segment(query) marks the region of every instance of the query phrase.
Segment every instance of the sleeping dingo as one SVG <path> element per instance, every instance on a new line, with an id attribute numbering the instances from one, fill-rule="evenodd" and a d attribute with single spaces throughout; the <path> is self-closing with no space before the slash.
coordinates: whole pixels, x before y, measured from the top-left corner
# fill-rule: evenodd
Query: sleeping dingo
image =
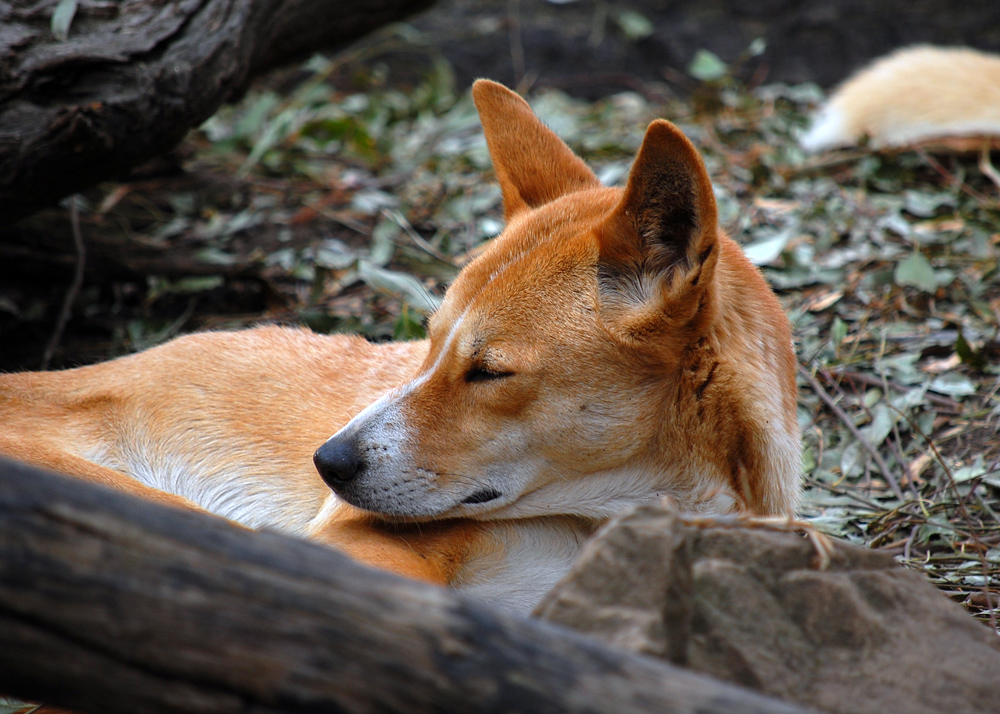
<path id="1" fill-rule="evenodd" d="M 353 336 L 320 336 L 304 330 L 271 327 L 189 335 L 133 356 L 69 371 L 0 375 L 0 453 L 158 501 L 209 511 L 254 528 L 268 527 L 326 542 L 367 563 L 413 577 L 464 589 L 510 609 L 527 612 L 567 569 L 585 538 L 612 514 L 630 505 L 668 496 L 685 512 L 791 515 L 799 488 L 799 436 L 796 421 L 795 361 L 788 322 L 769 288 L 735 243 L 719 233 L 712 187 L 698 152 L 677 128 L 662 119 L 651 123 L 624 189 L 603 187 L 588 167 L 536 117 L 520 97 L 495 82 L 480 81 L 472 88 L 503 195 L 507 229 L 455 279 L 429 326 L 429 340 L 377 345 Z"/>

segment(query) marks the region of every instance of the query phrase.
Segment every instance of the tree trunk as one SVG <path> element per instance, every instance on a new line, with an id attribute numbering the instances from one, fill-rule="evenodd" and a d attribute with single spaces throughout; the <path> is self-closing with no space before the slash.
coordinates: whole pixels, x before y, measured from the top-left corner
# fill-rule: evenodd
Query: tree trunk
<path id="1" fill-rule="evenodd" d="M 90 185 L 115 176 L 173 147 L 189 129 L 209 118 L 221 104 L 243 92 L 250 76 L 297 56 L 350 41 L 379 26 L 430 5 L 433 0 L 366 0 L 357 3 L 299 0 L 80 0 L 64 40 L 53 38 L 55 0 L 0 2 L 0 218 L 5 224 Z"/>
<path id="2" fill-rule="evenodd" d="M 799 708 L 659 662 L 612 649 L 558 627 L 497 612 L 459 594 L 368 569 L 331 550 L 276 534 L 245 531 L 222 519 L 163 507 L 78 481 L 0 459 L 0 692 L 96 713 L 349 712 L 634 712 L 803 713 Z"/>

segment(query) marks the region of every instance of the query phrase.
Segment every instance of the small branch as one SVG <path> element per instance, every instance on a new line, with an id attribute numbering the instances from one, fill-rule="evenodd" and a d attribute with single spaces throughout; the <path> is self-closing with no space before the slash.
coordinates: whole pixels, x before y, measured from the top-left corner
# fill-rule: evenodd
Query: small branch
<path id="1" fill-rule="evenodd" d="M 454 267 L 454 261 L 433 245 L 419 235 L 406 218 L 400 212 L 383 209 L 382 214 L 397 224 L 410 238 L 416 246 L 438 260 Z"/>
<path id="2" fill-rule="evenodd" d="M 988 609 L 990 626 L 994 631 L 998 631 L 998 622 L 996 608 L 999 603 L 995 600 L 990 588 L 991 581 L 989 564 L 985 556 L 988 550 L 988 544 L 977 534 L 975 524 L 958 489 L 958 483 L 940 451 L 929 437 L 909 415 L 900 410 L 895 409 L 908 423 L 912 431 L 923 439 L 930 449 L 942 468 L 950 486 L 956 495 L 956 504 L 961 516 L 969 527 L 967 536 L 976 544 L 980 559 L 981 570 L 984 580 L 981 590 L 986 600 Z"/>
<path id="3" fill-rule="evenodd" d="M 42 370 L 47 369 L 58 345 L 70 316 L 73 304 L 79 294 L 83 283 L 85 262 L 85 248 L 81 231 L 79 217 L 78 196 L 74 195 L 70 199 L 70 218 L 76 256 L 74 278 L 64 298 L 53 332 L 45 349 L 41 365 Z"/>
<path id="4" fill-rule="evenodd" d="M 823 388 L 819 382 L 806 368 L 799 364 L 798 368 L 801 375 L 807 380 L 814 391 L 848 429 L 861 445 L 872 457 L 884 479 L 896 497 L 902 501 L 906 499 L 897 481 L 890 471 L 884 460 L 875 448 L 861 433 L 850 417 Z"/>
<path id="5" fill-rule="evenodd" d="M 1000 189 L 1000 173 L 993 165 L 990 158 L 991 142 L 985 141 L 980 151 L 978 165 L 982 173 Z"/>
<path id="6" fill-rule="evenodd" d="M 884 388 L 885 384 L 890 388 L 902 392 L 907 391 L 908 387 L 890 380 L 885 381 L 873 375 L 868 375 L 863 373 L 834 368 L 827 370 L 820 371 L 820 375 L 825 377 L 827 372 L 832 376 L 869 386 Z M 924 398 L 928 401 L 940 407 L 946 408 L 956 414 L 962 413 L 961 404 L 949 398 L 931 393 L 927 393 Z"/>
<path id="7" fill-rule="evenodd" d="M 526 69 L 522 39 L 520 0 L 508 0 L 507 11 L 509 25 L 508 32 L 508 40 L 510 48 L 511 62 L 515 78 L 515 84 L 520 84 L 524 78 Z"/>
<path id="8" fill-rule="evenodd" d="M 919 148 L 914 151 L 919 156 L 934 170 L 951 183 L 955 184 L 958 188 L 978 202 L 984 207 L 989 207 L 991 202 L 981 193 L 961 181 L 950 172 L 935 158 L 928 153 L 925 149 Z"/>
<path id="9" fill-rule="evenodd" d="M 852 164 L 872 154 L 867 150 L 844 150 L 834 153 L 825 154 L 805 162 L 800 165 L 780 168 L 778 172 L 784 179 L 789 180 L 807 174 L 831 171 L 845 165 Z"/>

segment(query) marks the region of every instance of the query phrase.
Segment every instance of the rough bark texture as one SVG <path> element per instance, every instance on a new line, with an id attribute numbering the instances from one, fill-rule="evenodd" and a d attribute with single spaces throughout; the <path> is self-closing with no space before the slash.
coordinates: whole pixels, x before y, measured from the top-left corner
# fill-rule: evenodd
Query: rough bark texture
<path id="1" fill-rule="evenodd" d="M 160 243 L 138 240 L 125 231 L 117 233 L 100 230 L 100 218 L 85 214 L 81 220 L 81 234 L 86 247 L 86 268 L 89 280 L 104 281 L 154 275 L 171 277 L 217 275 L 229 277 L 260 275 L 260 261 L 246 256 L 236 256 L 224 262 L 203 257 L 204 245 L 179 245 L 165 241 Z M 72 272 L 77 260 L 66 237 L 71 228 L 64 210 L 39 211 L 38 213 L 19 222 L 8 231 L 0 231 L 0 281 L 9 275 L 63 276 Z"/>
<path id="2" fill-rule="evenodd" d="M 558 712 L 800 713 L 804 710 L 649 659 L 615 650 L 558 627 L 496 612 L 456 593 L 369 570 L 326 548 L 278 535 L 245 531 L 223 520 L 155 505 L 91 485 L 0 460 L 0 692 L 102 714 L 265 712 Z"/>
<path id="3" fill-rule="evenodd" d="M 1000 640 L 953 602 L 948 601 L 918 573 L 904 570 L 885 554 L 838 543 L 828 570 L 816 570 L 817 552 L 809 542 L 796 534 L 757 528 L 688 526 L 663 506 L 644 507 L 606 528 L 592 541 L 571 572 L 537 609 L 541 617 L 588 633 L 618 647 L 660 657 L 784 699 L 832 713 L 855 714 L 974 712 L 998 712 L 997 684 L 1000 680 Z"/>
<path id="4" fill-rule="evenodd" d="M 207 119 L 222 103 L 241 93 L 252 75 L 294 57 L 351 40 L 387 22 L 428 6 L 432 0 L 370 0 L 349 4 L 315 0 L 131 0 L 115 2 L 81 0 L 65 41 L 53 38 L 50 25 L 56 1 L 0 2 L 0 220 L 5 225 L 72 192 L 127 172 L 130 168 L 173 147 L 190 128 Z"/>

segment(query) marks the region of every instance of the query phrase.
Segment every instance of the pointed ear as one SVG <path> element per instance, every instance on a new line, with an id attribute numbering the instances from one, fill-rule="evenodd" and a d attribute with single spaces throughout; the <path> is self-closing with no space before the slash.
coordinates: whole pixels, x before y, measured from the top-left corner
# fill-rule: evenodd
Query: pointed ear
<path id="1" fill-rule="evenodd" d="M 503 194 L 505 214 L 507 221 L 523 210 L 540 206 L 570 192 L 600 185 L 598 179 L 582 160 L 535 115 L 528 104 L 520 96 L 498 83 L 482 79 L 475 82 L 472 89 L 472 95 L 481 120 L 496 174 Z"/>
<path id="2" fill-rule="evenodd" d="M 667 314 L 673 327 L 689 324 L 700 315 L 707 316 L 706 302 L 719 253 L 716 203 L 708 174 L 697 150 L 678 128 L 666 120 L 656 120 L 649 127 L 633 166 L 621 201 L 600 231 L 600 282 L 602 302 L 614 311 L 628 313 L 626 332 L 652 329 L 650 324 L 640 328 L 639 324 Z"/>

